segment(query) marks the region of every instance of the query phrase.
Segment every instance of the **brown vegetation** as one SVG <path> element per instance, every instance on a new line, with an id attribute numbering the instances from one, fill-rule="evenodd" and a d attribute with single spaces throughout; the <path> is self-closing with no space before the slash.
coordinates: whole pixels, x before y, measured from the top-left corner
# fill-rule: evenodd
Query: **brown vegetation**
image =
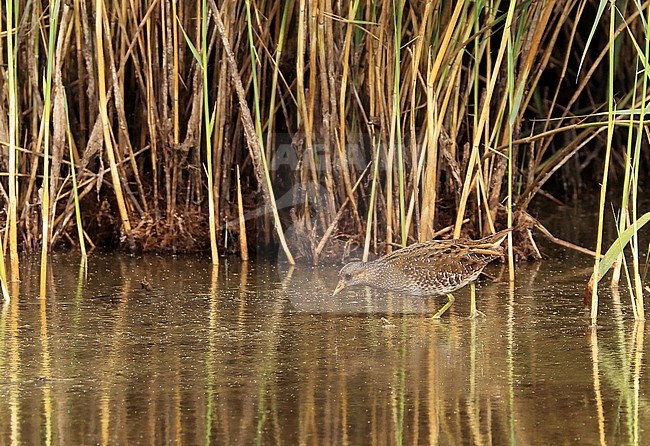
<path id="1" fill-rule="evenodd" d="M 0 163 L 4 226 L 8 229 L 9 243 L 33 251 L 47 238 L 46 248 L 64 242 L 78 243 L 75 225 L 75 192 L 79 198 L 81 220 L 87 240 L 101 245 L 120 243 L 132 250 L 189 251 L 207 249 L 211 224 L 219 251 L 239 250 L 240 213 L 245 219 L 251 247 L 268 248 L 292 225 L 288 248 L 315 262 L 332 251 L 332 241 L 353 241 L 377 252 L 431 237 L 451 226 L 447 234 L 477 236 L 527 217 L 527 206 L 554 178 L 559 192 L 575 194 L 590 165 L 601 159 L 607 116 L 595 114 L 606 99 L 599 77 L 605 72 L 606 41 L 594 38 L 579 73 L 578 68 L 592 23 L 582 24 L 598 5 L 583 2 L 551 1 L 501 3 L 421 1 L 417 2 L 245 1 L 193 2 L 162 1 L 128 2 L 77 1 L 45 3 L 7 0 L 14 6 L 12 22 L 3 8 L 0 71 Z M 628 35 L 644 31 L 635 5 L 630 3 L 615 31 L 622 36 L 621 60 L 635 57 Z M 620 63 L 618 109 L 637 105 L 628 90 L 633 84 L 634 65 Z M 538 256 L 525 223 L 516 239 L 522 257 Z M 7 54 L 15 50 L 15 82 L 10 84 Z M 241 170 L 242 212 L 238 212 L 236 169 Z M 208 184 L 212 184 L 214 222 L 209 221 Z M 209 133 L 211 160 L 206 155 L 206 122 L 214 125 Z M 207 17 L 206 47 L 201 45 L 202 17 Z M 215 13 L 221 13 L 223 34 L 216 28 Z M 198 52 L 205 52 L 207 72 L 203 72 Z M 16 219 L 15 236 L 12 240 L 12 208 Z M 620 164 L 622 155 L 615 150 L 613 157 Z M 274 224 L 274 207 L 282 224 Z M 237 97 L 237 78 L 243 86 Z"/>

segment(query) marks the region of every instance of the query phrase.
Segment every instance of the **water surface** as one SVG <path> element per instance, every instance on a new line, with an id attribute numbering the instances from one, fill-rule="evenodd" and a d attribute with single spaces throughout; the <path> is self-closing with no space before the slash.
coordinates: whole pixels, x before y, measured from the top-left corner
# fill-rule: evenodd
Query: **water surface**
<path id="1" fill-rule="evenodd" d="M 592 262 L 584 256 L 560 253 L 557 258 L 520 266 L 514 286 L 508 284 L 498 264 L 486 270 L 496 281 L 482 277 L 478 289 L 478 305 L 485 317 L 469 321 L 469 290 L 458 291 L 456 303 L 440 322 L 429 318 L 445 301 L 444 297 L 418 298 L 354 288 L 332 297 L 338 267 L 295 267 L 264 261 L 245 263 L 225 259 L 217 269 L 199 257 L 163 258 L 92 254 L 87 272 L 81 272 L 75 255 L 54 255 L 46 299 L 39 299 L 38 260 L 24 259 L 20 283 L 13 283 L 14 300 L 0 308 L 0 444 L 215 444 L 234 445 L 269 444 L 404 445 L 433 444 L 649 444 L 649 423 L 646 328 L 633 322 L 628 294 L 601 289 L 603 302 L 598 330 L 590 330 L 580 297 Z M 150 284 L 150 291 L 140 286 L 144 277 Z"/>

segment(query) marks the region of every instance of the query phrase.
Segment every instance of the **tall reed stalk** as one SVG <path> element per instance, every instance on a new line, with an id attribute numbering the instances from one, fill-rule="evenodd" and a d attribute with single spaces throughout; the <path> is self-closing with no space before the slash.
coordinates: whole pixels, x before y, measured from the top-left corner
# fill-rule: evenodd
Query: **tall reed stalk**
<path id="1" fill-rule="evenodd" d="M 623 191 L 621 201 L 620 213 L 618 217 L 618 234 L 620 235 L 627 227 L 629 220 L 629 205 L 631 177 L 632 166 L 631 165 L 633 139 L 635 128 L 635 119 L 634 114 L 630 113 L 629 119 L 625 159 L 623 187 Z M 621 271 L 624 260 L 624 250 L 622 249 L 614 264 L 611 282 L 612 288 L 619 285 Z M 635 88 L 632 93 L 632 104 L 636 104 L 637 89 Z M 638 61 L 634 84 L 638 86 Z M 636 315 L 636 305 L 633 305 L 635 310 Z"/>
<path id="2" fill-rule="evenodd" d="M 369 202 L 366 222 L 363 257 L 362 258 L 364 262 L 368 261 L 371 238 L 371 233 L 374 214 L 377 190 L 377 184 L 379 172 L 379 144 L 373 136 L 374 155 L 373 160 L 373 172 Z"/>
<path id="3" fill-rule="evenodd" d="M 512 30 L 506 27 L 505 32 L 508 38 L 507 43 L 507 80 L 509 117 L 508 120 L 509 125 L 507 129 L 508 146 L 507 165 L 507 200 L 506 204 L 507 218 L 507 225 L 510 229 L 513 224 L 513 201 L 512 197 L 513 193 L 513 128 L 517 113 L 517 106 L 515 100 L 515 89 L 514 56 L 516 49 L 513 40 Z M 511 282 L 515 280 L 514 259 L 512 232 L 508 232 L 508 253 L 509 279 Z"/>
<path id="4" fill-rule="evenodd" d="M 19 280 L 18 240 L 17 233 L 17 205 L 19 190 L 17 175 L 18 171 L 17 160 L 18 153 L 17 142 L 18 110 L 18 104 L 16 79 L 17 75 L 16 47 L 15 38 L 18 21 L 18 9 L 14 3 L 15 0 L 6 0 L 6 17 L 7 29 L 6 33 L 7 39 L 6 43 L 7 53 L 7 93 L 9 105 L 8 112 L 8 122 L 9 140 L 8 151 L 9 163 L 8 167 L 9 195 L 9 203 L 7 215 L 7 228 L 11 266 L 12 280 Z M 0 273 L 3 283 L 3 293 L 7 299 L 6 286 L 6 274 L 3 254 Z"/>
<path id="5" fill-rule="evenodd" d="M 614 76 L 615 42 L 614 28 L 615 20 L 615 11 L 616 7 L 615 2 L 610 0 L 610 17 L 608 50 L 609 58 L 608 97 L 607 141 L 602 181 L 601 185 L 597 235 L 594 269 L 595 274 L 598 274 L 600 260 L 602 249 L 602 242 L 608 177 L 615 117 L 614 102 Z M 592 291 L 591 314 L 592 325 L 596 325 L 598 310 L 598 297 L 597 286 L 594 286 Z"/>
<path id="6" fill-rule="evenodd" d="M 203 101 L 203 110 L 205 125 L 205 141 L 206 147 L 205 151 L 207 175 L 208 201 L 208 210 L 211 256 L 212 264 L 217 265 L 219 261 L 216 230 L 217 224 L 216 209 L 215 209 L 213 161 L 212 136 L 214 121 L 214 117 L 209 99 L 208 54 L 208 11 L 207 0 L 202 0 L 201 7 L 201 38 L 200 63 L 202 79 Z"/>
<path id="7" fill-rule="evenodd" d="M 50 12 L 49 17 L 49 29 L 47 45 L 47 54 L 46 75 L 44 85 L 44 110 L 41 124 L 44 136 L 43 141 L 43 180 L 41 188 L 41 210 L 42 216 L 40 290 L 41 297 L 45 296 L 47 272 L 47 258 L 49 245 L 50 231 L 50 175 L 50 128 L 52 85 L 52 75 L 56 61 L 54 56 L 54 52 L 58 29 L 58 20 L 60 5 L 60 0 L 50 0 L 49 8 Z"/>
<path id="8" fill-rule="evenodd" d="M 399 209 L 400 237 L 401 245 L 406 247 L 408 240 L 407 241 L 405 208 L 405 188 L 404 161 L 401 126 L 400 89 L 402 80 L 401 73 L 401 66 L 402 62 L 401 51 L 402 22 L 403 18 L 404 0 L 393 0 L 394 40 L 394 63 L 392 105 L 390 139 L 390 154 L 394 151 L 396 145 L 397 157 L 398 185 Z M 392 192 L 389 192 L 388 197 L 392 198 Z M 391 160 L 389 155 L 389 164 Z"/>
<path id="9" fill-rule="evenodd" d="M 68 141 L 69 155 L 71 163 L 70 172 L 72 180 L 72 192 L 74 201 L 75 217 L 80 250 L 82 257 L 81 264 L 85 266 L 87 262 L 87 253 L 81 213 L 81 208 L 79 200 L 79 188 L 77 180 L 76 167 L 74 164 L 74 159 L 73 147 L 74 145 L 72 132 L 69 123 L 69 114 L 67 97 L 64 98 L 65 104 L 66 124 Z"/>
<path id="10" fill-rule="evenodd" d="M 642 60 L 644 68 L 644 74 L 642 80 L 638 127 L 636 136 L 632 166 L 633 170 L 631 186 L 631 192 L 632 198 L 631 205 L 632 225 L 633 229 L 632 244 L 632 252 L 633 268 L 635 304 L 636 310 L 635 315 L 638 320 L 645 320 L 644 293 L 641 276 L 642 273 L 639 260 L 640 245 L 638 224 L 639 220 L 638 209 L 638 191 L 640 187 L 639 180 L 642 146 L 643 139 L 647 136 L 645 121 L 647 101 L 647 97 L 645 93 L 648 91 L 648 76 L 650 76 L 650 66 L 647 61 L 650 61 L 650 7 L 646 7 L 646 11 L 644 37 L 644 49 L 643 54 L 638 56 Z"/>

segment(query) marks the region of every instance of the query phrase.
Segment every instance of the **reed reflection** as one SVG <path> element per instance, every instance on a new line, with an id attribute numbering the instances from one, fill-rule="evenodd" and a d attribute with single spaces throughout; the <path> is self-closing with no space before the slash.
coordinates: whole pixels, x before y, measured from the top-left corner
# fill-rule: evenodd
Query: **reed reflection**
<path id="1" fill-rule="evenodd" d="M 467 305 L 455 305 L 445 321 L 430 319 L 445 298 L 418 298 L 361 289 L 345 296 L 331 296 L 338 268 L 308 268 L 261 262 L 221 262 L 218 268 L 200 259 L 180 258 L 172 262 L 155 257 L 92 256 L 85 273 L 73 259 L 53 258 L 46 300 L 38 300 L 39 273 L 24 262 L 23 281 L 12 290 L 13 298 L 0 312 L 0 371 L 5 379 L 0 385 L 0 434 L 16 443 L 117 444 L 149 443 L 298 444 L 472 444 L 553 443 L 570 437 L 590 442 L 643 444 L 649 384 L 643 375 L 646 348 L 643 324 L 633 324 L 613 289 L 609 320 L 603 317 L 598 331 L 588 331 L 575 280 L 544 264 L 519 267 L 516 285 L 482 279 L 477 299 L 486 317 L 469 322 Z M 151 285 L 147 290 L 139 284 L 147 276 Z M 469 292 L 457 295 L 459 301 L 469 301 Z M 488 272 L 499 278 L 498 267 Z"/>

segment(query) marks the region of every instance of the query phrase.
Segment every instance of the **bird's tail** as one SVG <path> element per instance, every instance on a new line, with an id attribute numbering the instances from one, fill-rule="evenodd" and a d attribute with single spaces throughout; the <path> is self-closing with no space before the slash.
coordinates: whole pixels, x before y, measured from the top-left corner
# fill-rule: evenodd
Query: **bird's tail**
<path id="1" fill-rule="evenodd" d="M 473 247 L 472 251 L 486 255 L 489 255 L 497 257 L 504 255 L 504 249 L 501 245 L 507 236 L 512 230 L 512 228 L 507 228 L 496 233 L 475 241 L 477 242 Z"/>
<path id="2" fill-rule="evenodd" d="M 495 233 L 485 237 L 476 242 L 492 245 L 496 247 L 500 245 L 507 236 L 509 232 L 513 231 L 513 228 L 508 228 Z"/>

